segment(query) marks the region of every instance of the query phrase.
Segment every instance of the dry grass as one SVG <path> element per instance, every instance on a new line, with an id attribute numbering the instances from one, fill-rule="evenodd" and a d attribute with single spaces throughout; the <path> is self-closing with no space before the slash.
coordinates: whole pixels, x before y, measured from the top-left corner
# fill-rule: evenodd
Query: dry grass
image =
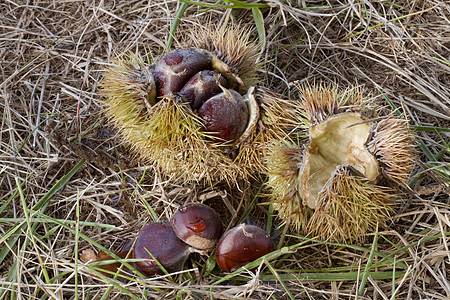
<path id="1" fill-rule="evenodd" d="M 168 182 L 167 175 L 152 167 L 141 165 L 132 158 L 103 117 L 97 86 L 104 70 L 115 53 L 127 51 L 158 55 L 166 45 L 172 23 L 182 4 L 176 1 L 18 1 L 2 0 L 0 4 L 0 64 L 0 299 L 108 299 L 181 298 L 194 299 L 215 298 L 286 299 L 356 299 L 359 293 L 361 299 L 448 299 L 450 295 L 450 262 L 449 135 L 450 113 L 450 4 L 444 1 L 288 1 L 268 0 L 259 10 L 264 18 L 265 42 L 260 58 L 271 62 L 260 74 L 263 84 L 277 92 L 294 95 L 291 88 L 293 82 L 318 81 L 360 86 L 378 96 L 380 105 L 399 107 L 399 113 L 406 114 L 415 133 L 420 150 L 407 196 L 399 200 L 400 208 L 386 227 L 360 242 L 343 245 L 305 239 L 291 234 L 270 217 L 270 205 L 254 205 L 253 198 L 261 203 L 266 201 L 259 189 L 261 183 L 242 184 L 233 189 L 220 184 L 209 186 Z M 168 218 L 178 205 L 194 199 L 202 201 L 218 210 L 229 227 L 243 218 L 270 229 L 280 249 L 265 260 L 269 267 L 240 272 L 239 276 L 231 278 L 205 264 L 207 256 L 192 256 L 183 272 L 145 280 L 138 278 L 125 285 L 111 278 L 97 278 L 78 259 L 79 250 L 94 248 L 119 249 L 151 218 Z M 251 28 L 252 37 L 259 38 L 252 9 L 227 9 L 218 6 L 229 2 L 221 2 L 210 9 L 189 4 L 176 32 L 183 33 L 195 24 L 204 24 L 210 19 L 218 23 L 231 16 Z"/>

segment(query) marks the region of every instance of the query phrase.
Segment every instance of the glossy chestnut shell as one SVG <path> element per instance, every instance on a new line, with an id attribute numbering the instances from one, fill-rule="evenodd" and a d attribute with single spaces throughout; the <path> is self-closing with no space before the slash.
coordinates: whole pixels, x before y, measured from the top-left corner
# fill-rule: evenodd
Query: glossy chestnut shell
<path id="1" fill-rule="evenodd" d="M 158 96 L 163 96 L 170 93 L 179 92 L 181 89 L 194 75 L 202 70 L 208 70 L 212 69 L 210 56 L 204 52 L 196 49 L 176 49 L 165 54 L 154 66 L 154 75 L 156 79 L 157 93 Z"/>
<path id="2" fill-rule="evenodd" d="M 247 127 L 249 116 L 249 110 L 245 101 L 241 95 L 235 91 L 230 89 L 208 99 L 198 110 L 198 116 L 202 119 L 204 127 L 204 131 L 212 133 L 214 136 L 223 141 L 233 141 L 239 138 Z"/>
<path id="3" fill-rule="evenodd" d="M 171 220 L 172 226 L 175 233 L 179 238 L 191 246 L 201 250 L 213 248 L 223 233 L 223 226 L 219 214 L 214 210 L 208 206 L 200 203 L 189 203 L 179 207 L 172 217 Z"/>
<path id="4" fill-rule="evenodd" d="M 227 88 L 228 84 L 227 80 L 216 71 L 208 70 L 204 70 L 194 75 L 184 86 L 180 91 L 179 94 L 183 97 L 185 101 L 189 103 L 192 109 L 195 110 L 199 109 L 209 98 L 223 92 L 219 84 L 223 87 Z"/>
<path id="5" fill-rule="evenodd" d="M 136 262 L 135 265 L 139 271 L 148 276 L 159 274 L 163 274 L 163 272 L 157 264 L 155 260 L 150 256 L 149 252 L 161 263 L 168 272 L 172 272 L 181 270 L 190 252 L 190 247 L 178 238 L 174 232 L 170 223 L 166 221 L 147 224 L 143 227 L 139 233 L 134 246 L 134 258 L 149 259 L 144 261 Z"/>
<path id="6" fill-rule="evenodd" d="M 249 263 L 274 250 L 274 246 L 273 242 L 263 229 L 253 225 L 242 224 L 233 228 L 226 232 L 220 240 L 216 252 L 216 261 L 220 268 L 225 272 L 232 272 Z"/>

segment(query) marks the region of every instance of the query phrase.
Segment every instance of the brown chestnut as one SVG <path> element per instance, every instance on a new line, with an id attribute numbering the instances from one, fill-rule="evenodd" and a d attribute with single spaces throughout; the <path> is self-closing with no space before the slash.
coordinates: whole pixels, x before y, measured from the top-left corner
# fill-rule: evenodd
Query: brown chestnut
<path id="1" fill-rule="evenodd" d="M 274 250 L 274 246 L 273 242 L 263 229 L 253 225 L 242 224 L 233 228 L 226 232 L 220 240 L 216 252 L 216 261 L 223 272 L 232 272 L 245 265 Z"/>
<path id="2" fill-rule="evenodd" d="M 192 76 L 202 70 L 212 69 L 211 62 L 211 55 L 197 49 L 176 49 L 164 55 L 154 66 L 154 75 L 156 79 L 157 92 L 158 96 L 163 96 L 171 93 L 179 92 Z"/>
<path id="3" fill-rule="evenodd" d="M 172 226 L 175 233 L 179 238 L 191 246 L 201 250 L 213 248 L 223 232 L 223 226 L 219 214 L 214 210 L 208 206 L 200 203 L 189 203 L 179 207 L 177 211 L 173 215 L 171 219 Z"/>
<path id="4" fill-rule="evenodd" d="M 197 114 L 203 120 L 204 131 L 209 132 L 219 139 L 225 141 L 233 141 L 239 138 L 246 129 L 249 117 L 249 109 L 244 99 L 240 94 L 233 90 L 224 89 L 224 92 L 213 97 L 206 101 L 200 108 Z"/>
<path id="5" fill-rule="evenodd" d="M 185 85 L 180 91 L 180 95 L 188 102 L 193 110 L 200 108 L 206 100 L 210 99 L 209 98 L 222 92 L 222 91 L 218 83 L 225 88 L 229 87 L 228 86 L 227 80 L 216 71 L 209 70 L 205 70 L 198 73 L 193 76 Z"/>
<path id="6" fill-rule="evenodd" d="M 163 274 L 162 270 L 152 258 L 148 252 L 150 252 L 164 267 L 169 272 L 181 270 L 188 256 L 191 251 L 189 246 L 178 238 L 174 232 L 170 223 L 166 221 L 161 222 L 151 223 L 144 226 L 139 233 L 134 246 L 134 258 L 147 259 L 147 260 L 135 263 L 136 268 L 144 274 L 148 276 L 159 274 Z"/>

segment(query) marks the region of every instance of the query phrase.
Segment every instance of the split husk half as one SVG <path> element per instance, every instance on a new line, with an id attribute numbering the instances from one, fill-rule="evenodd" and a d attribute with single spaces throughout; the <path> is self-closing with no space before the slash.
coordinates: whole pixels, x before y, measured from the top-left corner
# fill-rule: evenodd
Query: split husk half
<path id="1" fill-rule="evenodd" d="M 414 138 L 408 127 L 407 119 L 390 114 L 383 116 L 372 100 L 364 96 L 361 90 L 356 88 L 343 91 L 334 86 L 304 85 L 299 87 L 299 104 L 303 117 L 299 127 L 304 129 L 284 141 L 273 140 L 266 160 L 272 199 L 279 216 L 303 234 L 333 241 L 342 241 L 362 238 L 366 233 L 374 231 L 377 226 L 384 226 L 395 206 L 395 201 L 402 193 L 402 188 L 407 188 L 407 182 L 414 163 Z"/>

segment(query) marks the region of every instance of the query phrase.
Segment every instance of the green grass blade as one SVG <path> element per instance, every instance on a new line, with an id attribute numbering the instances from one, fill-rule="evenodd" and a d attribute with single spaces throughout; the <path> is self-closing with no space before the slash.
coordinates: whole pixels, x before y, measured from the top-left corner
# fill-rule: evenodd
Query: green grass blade
<path id="1" fill-rule="evenodd" d="M 92 269 L 89 270 L 94 273 L 94 275 L 102 279 L 106 282 L 111 285 L 110 288 L 115 288 L 125 294 L 131 298 L 135 300 L 141 300 L 131 292 L 125 288 L 120 285 L 122 284 L 112 279 L 107 276 L 103 275 L 102 273 Z M 101 299 L 104 299 L 105 295 L 107 295 L 109 294 L 105 292 Z"/>
<path id="2" fill-rule="evenodd" d="M 139 194 L 139 198 L 146 208 L 152 218 L 152 219 L 154 222 L 158 222 L 159 218 L 158 214 L 156 213 L 152 207 L 145 198 L 140 195 Z"/>
<path id="3" fill-rule="evenodd" d="M 18 178 L 15 178 L 19 193 L 26 222 L 28 229 L 29 236 L 27 238 L 27 242 L 25 243 L 28 243 L 28 238 L 32 243 L 36 250 L 38 249 L 37 246 L 34 234 L 34 231 L 31 223 L 27 205 L 23 192 L 22 188 L 21 190 L 21 185 Z M 50 282 L 50 278 L 41 256 L 40 256 L 39 252 L 36 252 L 39 263 L 41 267 L 42 272 L 44 276 L 45 281 L 48 285 Z"/>
<path id="4" fill-rule="evenodd" d="M 273 221 L 273 215 L 274 217 L 273 210 L 273 206 L 271 203 L 268 208 L 268 214 L 266 226 L 266 231 L 267 235 L 272 236 L 271 231 L 272 231 Z"/>
<path id="5" fill-rule="evenodd" d="M 431 126 L 415 125 L 411 125 L 408 127 L 412 130 L 416 131 L 431 132 L 439 132 L 443 133 L 446 132 L 450 132 L 450 128 L 439 127 L 435 126 Z"/>
<path id="6" fill-rule="evenodd" d="M 395 261 L 396 263 L 396 258 L 394 258 L 393 270 L 392 273 L 393 271 L 392 282 L 392 293 L 393 297 L 390 299 L 395 300 L 396 283 L 395 282 L 396 276 L 395 278 L 396 274 L 396 266 Z"/>
<path id="7" fill-rule="evenodd" d="M 74 256 L 75 254 L 74 263 L 74 270 L 75 274 L 78 274 L 78 263 L 79 243 L 79 228 L 80 212 L 79 201 L 79 197 L 77 194 L 76 209 L 76 214 L 75 235 L 75 243 Z M 79 276 L 75 275 L 75 300 L 78 300 L 78 277 Z"/>
<path id="8" fill-rule="evenodd" d="M 9 205 L 12 200 L 13 199 L 17 196 L 18 192 L 18 190 L 15 190 L 13 193 L 5 202 L 0 208 L 0 216 L 3 212 Z"/>
<path id="9" fill-rule="evenodd" d="M 220 5 L 201 2 L 185 0 L 180 0 L 181 2 L 198 6 L 209 8 L 214 8 L 218 9 L 223 8 L 221 9 L 228 8 L 242 9 L 261 8 L 267 8 L 270 6 L 269 5 L 261 3 L 248 3 L 241 1 L 234 1 L 228 0 L 224 2 L 232 3 L 228 5 Z"/>
<path id="10" fill-rule="evenodd" d="M 120 260 L 121 258 L 117 255 L 104 247 L 103 246 L 84 234 L 80 233 L 79 234 L 79 238 L 81 238 L 90 243 L 97 248 L 102 251 L 111 256 L 112 258 L 116 260 Z M 50 223 L 54 223 L 59 225 L 70 231 L 73 234 L 75 234 L 75 229 L 70 227 L 57 220 L 47 216 L 44 214 L 37 212 L 35 214 L 46 220 Z M 142 278 L 146 278 L 143 274 L 138 271 L 131 265 L 126 261 L 123 261 L 124 265 L 137 275 L 141 277 Z"/>
<path id="11" fill-rule="evenodd" d="M 264 18 L 259 8 L 252 8 L 252 12 L 255 24 L 257 29 L 260 42 L 261 46 L 261 48 L 264 48 L 266 43 L 266 35 L 264 23 Z"/>
<path id="12" fill-rule="evenodd" d="M 362 273 L 355 272 L 333 273 L 315 273 L 303 272 L 299 273 L 297 271 L 293 274 L 278 274 L 279 278 L 285 281 L 296 281 L 300 280 L 313 281 L 321 281 L 325 282 L 340 281 L 356 281 L 357 279 L 362 277 Z M 396 279 L 403 277 L 408 273 L 405 271 L 398 272 L 386 271 L 380 271 L 376 272 L 369 272 L 370 277 L 375 280 L 387 280 L 392 279 L 394 275 Z M 261 274 L 259 279 L 263 281 L 275 281 L 278 279 L 273 275 Z M 248 281 L 248 277 L 236 277 L 235 280 L 239 280 Z"/>
<path id="13" fill-rule="evenodd" d="M 42 124 L 45 124 L 49 120 L 53 118 L 57 115 L 61 115 L 59 114 L 53 114 L 40 122 L 28 135 L 23 141 L 21 145 L 19 146 L 18 151 L 20 152 L 26 144 L 27 144 L 31 137 L 32 137 Z"/>
<path id="14" fill-rule="evenodd" d="M 168 279 L 171 281 L 173 281 L 173 279 L 169 274 L 169 273 L 166 269 L 156 258 L 149 250 L 145 248 L 145 250 L 151 257 L 156 263 L 158 266 L 162 271 L 165 275 L 168 275 Z"/>
<path id="15" fill-rule="evenodd" d="M 25 205 L 24 210 L 25 217 L 29 211 L 41 210 L 41 212 L 44 212 L 52 196 L 66 184 L 70 179 L 81 167 L 84 163 L 84 158 L 65 175 L 34 205 L 33 210 L 28 210 Z M 23 221 L 10 229 L 0 239 L 0 244 L 6 243 L 6 246 L 1 249 L 0 254 L 0 264 L 2 264 L 4 260 L 19 239 L 21 232 L 25 230 L 26 227 L 31 225 L 30 219 Z M 18 276 L 19 258 L 16 258 L 9 272 L 8 271 L 7 281 L 12 282 Z M 22 245 L 21 251 L 19 253 L 19 257 L 25 251 L 28 245 L 29 239 L 26 239 Z M 38 223 L 34 222 L 29 231 L 30 236 L 34 235 Z M 6 285 L 3 285 L 0 291 L 0 299 L 1 299 L 6 290 Z M 23 183 L 18 182 L 18 193 L 20 193 Z M 11 291 L 11 296 L 14 297 L 15 293 Z"/>
<path id="16" fill-rule="evenodd" d="M 184 13 L 188 6 L 188 3 L 184 2 L 182 2 L 179 9 L 176 14 L 172 24 L 170 30 L 169 36 L 167 44 L 167 50 L 169 50 L 171 48 L 175 34 L 177 28 L 179 24 L 180 20 L 184 14 Z"/>
<path id="17" fill-rule="evenodd" d="M 250 214 L 257 202 L 257 198 L 260 193 L 262 189 L 262 186 L 261 186 L 256 193 L 252 200 L 249 204 L 244 212 L 241 216 L 237 224 L 240 224 L 244 222 L 245 220 Z"/>
<path id="18" fill-rule="evenodd" d="M 423 244 L 424 244 L 429 241 L 442 238 L 442 234 L 438 234 L 430 237 L 423 238 L 410 244 L 393 251 L 387 255 L 386 255 L 380 259 L 379 263 L 383 262 L 386 259 L 390 260 L 395 261 L 395 255 L 396 255 L 401 252 L 407 252 L 407 249 Z M 450 236 L 450 232 L 445 232 L 445 236 L 448 237 Z M 402 266 L 402 268 L 408 269 L 408 267 Z M 398 261 L 397 264 L 398 266 Z"/>
<path id="19" fill-rule="evenodd" d="M 122 230 L 122 228 L 114 225 L 94 222 L 81 221 L 80 220 L 79 225 L 84 226 L 99 227 L 108 230 Z M 22 218 L 0 218 L 0 223 L 15 223 L 22 222 L 25 220 Z M 54 219 L 64 224 L 69 225 L 75 225 L 77 222 L 74 220 L 60 219 Z M 47 223 L 47 221 L 40 218 L 30 218 L 30 221 L 34 223 Z"/>
<path id="20" fill-rule="evenodd" d="M 405 15 L 400 16 L 392 19 L 390 20 L 386 20 L 386 22 L 380 22 L 374 25 L 349 36 L 350 37 L 345 38 L 345 40 L 347 40 L 359 35 L 363 34 L 363 33 L 371 31 L 376 28 L 379 27 L 384 26 L 388 23 L 392 23 L 403 19 L 412 17 L 413 16 L 418 14 L 422 14 L 426 11 L 430 10 L 431 9 L 426 9 L 428 10 L 419 11 Z"/>
<path id="21" fill-rule="evenodd" d="M 363 293 L 368 279 L 370 275 L 370 270 L 372 266 L 373 259 L 376 251 L 375 250 L 377 245 L 378 235 L 378 225 L 377 228 L 375 232 L 374 238 L 369 256 L 368 261 L 365 267 L 358 292 L 358 297 L 362 296 Z"/>
<path id="22" fill-rule="evenodd" d="M 24 252 L 25 252 L 27 245 L 26 243 L 23 243 L 18 256 L 14 261 L 6 279 L 6 282 L 14 282 L 18 283 L 19 281 L 19 277 L 18 279 L 19 274 L 18 270 L 20 262 L 20 257 L 22 257 Z M 11 290 L 10 298 L 12 299 L 16 299 L 15 295 L 16 295 L 15 291 L 17 288 L 17 286 L 13 286 Z M 0 289 L 0 299 L 2 299 L 3 294 L 7 291 L 6 288 L 6 284 L 1 287 Z"/>
<path id="23" fill-rule="evenodd" d="M 450 62 L 440 58 L 436 57 L 433 58 L 436 59 L 436 60 L 449 66 L 450 66 Z"/>
<path id="24" fill-rule="evenodd" d="M 224 2 L 227 2 L 235 5 L 235 8 L 265 8 L 270 7 L 266 4 L 258 3 L 249 3 L 244 1 L 236 0 L 224 0 Z"/>
<path id="25" fill-rule="evenodd" d="M 347 244 L 334 243 L 313 239 L 297 236 L 290 235 L 288 236 L 294 237 L 298 239 L 327 245 L 333 246 L 344 247 L 359 251 L 366 252 L 371 252 L 371 249 L 366 248 L 364 247 Z M 374 251 L 376 255 L 382 258 L 379 262 L 380 263 L 385 260 L 387 260 L 391 262 L 391 264 L 394 260 L 391 253 L 387 255 L 378 251 Z M 398 249 L 393 252 L 397 253 L 401 251 L 407 251 L 408 246 L 407 248 L 403 247 Z M 397 262 L 402 268 L 407 269 L 408 269 L 408 267 L 405 263 Z"/>
<path id="26" fill-rule="evenodd" d="M 271 266 L 272 265 L 266 262 L 266 264 L 271 272 L 275 277 L 278 282 L 282 285 L 287 294 L 291 300 L 295 300 L 294 296 L 292 294 L 286 285 L 283 280 L 279 275 L 277 271 Z"/>

